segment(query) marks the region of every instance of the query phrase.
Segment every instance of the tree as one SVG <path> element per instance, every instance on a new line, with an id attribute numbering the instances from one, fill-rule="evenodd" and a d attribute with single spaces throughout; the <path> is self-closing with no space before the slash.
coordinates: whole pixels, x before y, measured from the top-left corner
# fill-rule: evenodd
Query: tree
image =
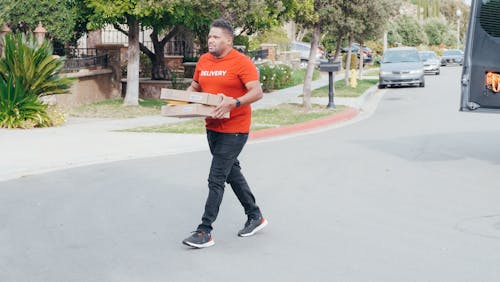
<path id="1" fill-rule="evenodd" d="M 427 19 L 431 17 L 438 17 L 439 15 L 439 8 L 440 6 L 438 2 L 442 0 L 417 0 L 417 19 Z"/>
<path id="2" fill-rule="evenodd" d="M 192 0 L 189 1 L 197 12 L 193 18 L 194 23 L 187 27 L 187 28 L 195 33 L 200 41 L 201 48 L 206 50 L 206 37 L 208 33 L 211 22 L 218 17 L 224 18 L 232 23 L 235 29 L 236 36 L 243 35 L 251 35 L 261 31 L 266 31 L 282 25 L 284 21 L 291 19 L 297 9 L 297 0 L 279 0 L 275 1 L 269 0 L 255 0 L 251 1 L 245 0 Z M 200 25 L 200 19 L 204 20 Z M 206 11 L 212 11 L 208 14 Z"/>
<path id="3" fill-rule="evenodd" d="M 81 1 L 75 0 L 25 0 L 21 1 L 15 0 L 2 0 L 0 3 L 0 22 L 9 22 L 11 29 L 15 32 L 20 32 L 27 33 L 33 31 L 40 21 L 48 31 L 47 38 L 62 45 L 65 43 L 74 44 L 85 30 L 87 11 Z"/>
<path id="4" fill-rule="evenodd" d="M 452 30 L 447 22 L 444 19 L 432 18 L 427 20 L 424 24 L 424 29 L 428 39 L 428 43 L 431 45 L 438 45 L 443 44 L 449 46 L 455 44 L 454 39 L 455 41 L 455 36 L 452 32 Z"/>
<path id="5" fill-rule="evenodd" d="M 456 25 L 458 18 L 456 13 L 458 9 L 462 12 L 461 19 L 460 24 L 461 22 L 460 29 L 460 37 L 463 38 L 463 35 L 466 33 L 470 14 L 470 7 L 461 0 L 442 0 L 440 6 L 440 10 L 441 14 L 445 17 L 448 22 Z"/>
<path id="6" fill-rule="evenodd" d="M 398 14 L 400 2 L 396 0 L 373 0 L 369 1 L 363 2 L 363 8 L 358 10 L 357 19 L 358 30 L 355 34 L 355 37 L 360 44 L 363 45 L 365 41 L 382 37 L 390 18 L 392 18 Z M 364 59 L 363 60 L 364 53 L 360 51 L 359 70 L 359 78 L 361 78 L 363 69 Z"/>
<path id="7" fill-rule="evenodd" d="M 154 1 L 142 0 L 114 0 L 112 5 L 106 0 L 85 0 L 88 7 L 93 9 L 94 13 L 90 19 L 90 25 L 95 28 L 100 27 L 105 24 L 112 24 L 116 26 L 123 24 L 128 26 L 127 34 L 128 36 L 128 51 L 127 74 L 127 84 L 126 95 L 124 101 L 124 105 L 138 105 L 139 97 L 139 56 L 140 52 L 139 33 L 141 26 L 141 22 L 143 22 L 143 27 L 158 22 L 161 18 L 164 12 L 173 7 L 174 4 L 180 2 L 175 0 L 158 0 Z"/>
<path id="8" fill-rule="evenodd" d="M 394 29 L 390 33 L 396 33 L 401 39 L 401 44 L 408 46 L 417 46 L 421 44 L 427 44 L 428 40 L 427 41 L 427 36 L 422 27 L 415 18 L 407 15 L 404 15 L 396 19 L 395 23 L 391 27 Z M 396 42 L 389 42 L 393 44 Z"/>
<path id="9" fill-rule="evenodd" d="M 332 24 L 337 18 L 336 16 L 341 12 L 338 5 L 339 0 L 305 0 L 298 3 L 297 10 L 297 14 L 295 18 L 295 21 L 307 28 L 312 28 L 312 32 L 311 45 L 307 67 L 304 79 L 303 94 L 303 105 L 306 110 L 311 110 L 311 105 L 310 99 L 311 97 L 311 89 L 312 77 L 316 60 L 316 56 L 320 38 L 320 34 L 323 32 L 324 28 Z"/>
<path id="10" fill-rule="evenodd" d="M 210 24 L 217 17 L 224 16 L 229 19 L 233 19 L 235 27 L 240 27 L 241 32 L 251 33 L 261 29 L 264 29 L 279 23 L 290 14 L 289 8 L 295 0 L 272 1 L 264 0 L 254 1 L 208 0 L 119 0 L 113 1 L 114 5 L 110 5 L 108 0 L 86 0 L 87 6 L 94 10 L 94 14 L 91 18 L 92 27 L 99 27 L 105 24 L 112 24 L 119 30 L 128 35 L 129 39 L 129 60 L 127 66 L 127 92 L 124 103 L 128 105 L 138 105 L 138 71 L 139 49 L 150 58 L 153 68 L 153 79 L 163 79 L 168 78 L 168 71 L 164 63 L 164 45 L 179 32 L 188 30 L 198 36 L 202 49 L 207 47 L 206 40 Z M 138 34 L 139 28 L 152 28 L 151 39 L 153 43 L 153 51 L 138 42 Z M 128 29 L 121 28 L 121 25 L 127 25 Z"/>

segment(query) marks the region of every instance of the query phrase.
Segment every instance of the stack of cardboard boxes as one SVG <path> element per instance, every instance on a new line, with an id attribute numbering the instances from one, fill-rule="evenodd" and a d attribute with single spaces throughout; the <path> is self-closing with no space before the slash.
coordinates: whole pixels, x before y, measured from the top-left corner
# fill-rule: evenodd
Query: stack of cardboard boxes
<path id="1" fill-rule="evenodd" d="M 161 107 L 161 112 L 162 116 L 175 117 L 203 117 L 212 116 L 214 108 L 222 102 L 222 96 L 201 92 L 195 92 L 162 88 L 160 98 L 167 100 L 168 104 Z M 227 113 L 225 118 L 229 118 L 229 113 Z"/>

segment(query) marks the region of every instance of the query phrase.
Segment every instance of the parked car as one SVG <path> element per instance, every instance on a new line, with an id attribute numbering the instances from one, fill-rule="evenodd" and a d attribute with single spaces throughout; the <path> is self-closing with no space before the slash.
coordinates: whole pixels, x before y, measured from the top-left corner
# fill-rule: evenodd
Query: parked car
<path id="1" fill-rule="evenodd" d="M 436 75 L 440 75 L 440 61 L 438 57 L 434 51 L 419 51 L 419 55 L 424 65 L 424 72 L 427 73 L 432 73 Z"/>
<path id="2" fill-rule="evenodd" d="M 441 58 L 441 64 L 442 66 L 446 66 L 449 64 L 457 64 L 462 65 L 463 63 L 464 54 L 461 50 L 454 49 L 450 50 L 445 50 Z"/>
<path id="3" fill-rule="evenodd" d="M 398 48 L 390 48 L 385 51 L 381 61 L 379 77 L 379 88 L 384 88 L 388 86 L 393 86 L 416 85 L 423 87 L 425 86 L 424 71 L 424 66 L 419 56 L 417 49 L 413 47 L 400 47 Z"/>
<path id="4" fill-rule="evenodd" d="M 309 55 L 311 47 L 311 43 L 303 42 L 299 42 L 295 41 L 290 44 L 290 50 L 293 51 L 299 51 L 300 53 L 301 67 L 304 68 L 306 67 L 309 60 Z M 325 58 L 324 53 L 324 51 L 320 48 L 318 48 L 316 56 L 316 64 L 319 65 L 320 61 Z"/>
<path id="5" fill-rule="evenodd" d="M 368 64 L 372 62 L 373 62 L 373 58 L 374 54 L 372 50 L 368 47 L 367 46 L 363 46 L 364 58 L 364 64 Z M 358 60 L 360 57 L 359 51 L 360 49 L 360 44 L 358 43 L 352 43 L 350 48 L 347 46 L 341 49 L 342 54 L 343 53 L 347 53 L 351 48 L 351 52 L 357 54 Z"/>

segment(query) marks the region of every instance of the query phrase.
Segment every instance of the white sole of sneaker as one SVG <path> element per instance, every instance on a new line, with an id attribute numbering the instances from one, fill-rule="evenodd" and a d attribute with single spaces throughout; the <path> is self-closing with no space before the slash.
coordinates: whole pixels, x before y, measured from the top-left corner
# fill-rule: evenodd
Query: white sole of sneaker
<path id="1" fill-rule="evenodd" d="M 215 245 L 215 244 L 214 240 L 210 240 L 209 242 L 202 244 L 196 244 L 191 242 L 183 241 L 183 245 L 184 244 L 191 247 L 201 249 L 199 248 L 204 248 L 209 247 Z"/>
<path id="2" fill-rule="evenodd" d="M 243 234 L 239 234 L 240 237 L 248 237 L 253 235 L 257 232 L 263 229 L 263 228 L 267 226 L 268 222 L 264 217 L 264 222 L 254 229 L 252 232 Z"/>

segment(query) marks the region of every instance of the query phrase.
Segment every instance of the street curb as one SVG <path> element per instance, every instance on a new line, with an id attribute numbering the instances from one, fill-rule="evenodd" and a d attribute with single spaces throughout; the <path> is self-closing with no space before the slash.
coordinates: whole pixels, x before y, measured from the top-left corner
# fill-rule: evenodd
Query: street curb
<path id="1" fill-rule="evenodd" d="M 268 138 L 283 135 L 309 130 L 324 126 L 329 125 L 333 123 L 344 121 L 354 118 L 359 113 L 358 109 L 350 107 L 338 113 L 325 117 L 294 125 L 283 126 L 276 128 L 267 129 L 256 131 L 252 131 L 249 135 L 249 139 L 252 140 Z"/>

